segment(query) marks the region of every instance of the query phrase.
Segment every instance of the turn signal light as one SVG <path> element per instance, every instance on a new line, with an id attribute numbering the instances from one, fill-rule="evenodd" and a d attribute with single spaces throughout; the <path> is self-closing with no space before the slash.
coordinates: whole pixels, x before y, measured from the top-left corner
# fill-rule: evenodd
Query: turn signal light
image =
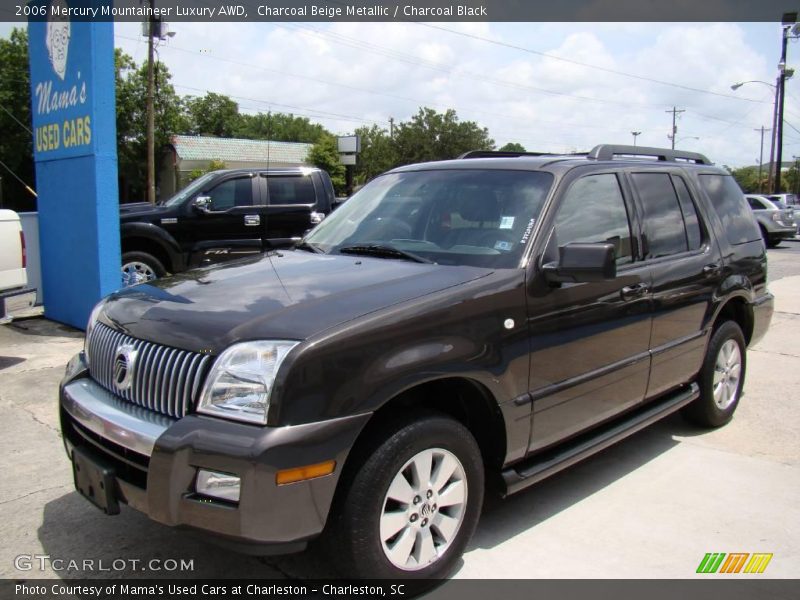
<path id="1" fill-rule="evenodd" d="M 278 471 L 276 475 L 276 484 L 283 485 L 302 481 L 330 475 L 335 470 L 336 463 L 333 459 L 322 463 Z"/>

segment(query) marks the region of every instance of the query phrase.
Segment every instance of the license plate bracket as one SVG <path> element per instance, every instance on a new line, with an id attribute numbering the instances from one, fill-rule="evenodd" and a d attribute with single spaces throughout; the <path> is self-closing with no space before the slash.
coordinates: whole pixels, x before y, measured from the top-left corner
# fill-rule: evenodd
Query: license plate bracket
<path id="1" fill-rule="evenodd" d="M 120 512 L 119 502 L 115 492 L 116 488 L 115 476 L 112 468 L 102 463 L 96 458 L 81 448 L 74 448 L 72 454 L 72 463 L 75 488 L 83 496 L 97 507 L 109 515 L 114 515 Z"/>

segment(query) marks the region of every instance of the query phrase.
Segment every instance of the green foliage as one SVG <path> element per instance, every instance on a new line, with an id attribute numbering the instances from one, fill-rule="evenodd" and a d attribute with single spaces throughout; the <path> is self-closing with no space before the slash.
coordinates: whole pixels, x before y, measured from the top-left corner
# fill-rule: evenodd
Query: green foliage
<path id="1" fill-rule="evenodd" d="M 499 151 L 508 152 L 526 152 L 525 147 L 518 143 L 514 142 L 509 142 L 503 146 L 498 149 Z"/>
<path id="2" fill-rule="evenodd" d="M 355 134 L 361 137 L 361 151 L 357 158 L 357 163 L 355 169 L 355 176 L 358 183 L 363 184 L 400 163 L 393 141 L 386 130 L 374 125 L 370 127 L 365 126 L 356 130 Z"/>
<path id="3" fill-rule="evenodd" d="M 140 66 L 128 55 L 116 48 L 115 53 L 118 157 L 120 184 L 120 194 L 123 199 L 145 199 L 147 146 L 146 141 L 146 110 L 147 68 L 145 62 Z M 156 63 L 154 105 L 156 164 L 158 170 L 160 150 L 169 144 L 173 135 L 187 129 L 187 121 L 183 114 L 180 100 L 170 82 L 172 76 L 164 63 Z"/>
<path id="4" fill-rule="evenodd" d="M 208 167 L 204 169 L 195 169 L 190 171 L 184 183 L 186 186 L 189 183 L 210 172 L 226 169 L 227 167 L 226 162 L 216 159 L 212 159 L 209 163 Z"/>
<path id="5" fill-rule="evenodd" d="M 408 122 L 400 123 L 393 140 L 398 160 L 401 164 L 429 161 L 452 159 L 469 150 L 494 150 L 494 141 L 488 136 L 488 130 L 471 121 L 459 121 L 455 111 L 450 108 L 442 114 L 425 106 Z"/>
<path id="6" fill-rule="evenodd" d="M 745 193 L 760 193 L 759 190 L 763 190 L 765 194 L 768 190 L 768 171 L 766 165 L 762 170 L 761 186 L 759 184 L 758 171 L 758 167 L 751 166 L 737 169 L 731 169 L 731 173 L 739 185 Z"/>
<path id="7" fill-rule="evenodd" d="M 7 39 L 0 39 L 0 108 L 0 160 L 29 186 L 35 189 L 32 137 L 27 129 L 32 129 L 30 106 L 30 83 L 28 65 L 28 48 L 27 33 L 25 29 L 14 28 Z M 1 166 L 0 168 L 2 206 L 19 211 L 29 211 L 37 209 L 35 199 L 14 176 Z"/>
<path id="8" fill-rule="evenodd" d="M 330 134 L 322 125 L 311 122 L 308 118 L 295 116 L 291 114 L 277 113 L 260 113 L 253 115 L 246 114 L 240 115 L 238 129 L 235 137 L 291 142 L 315 143 L 325 134 Z"/>
<path id="9" fill-rule="evenodd" d="M 185 99 L 184 104 L 189 123 L 189 128 L 191 132 L 201 135 L 208 135 L 220 137 L 233 137 L 240 128 L 241 116 L 239 112 L 238 104 L 227 96 L 209 91 L 204 97 L 189 97 Z"/>
<path id="10" fill-rule="evenodd" d="M 346 185 L 345 176 L 345 166 L 341 164 L 339 157 L 336 138 L 329 134 L 324 134 L 310 150 L 307 159 L 308 162 L 328 172 L 330 176 L 337 194 L 343 193 Z"/>

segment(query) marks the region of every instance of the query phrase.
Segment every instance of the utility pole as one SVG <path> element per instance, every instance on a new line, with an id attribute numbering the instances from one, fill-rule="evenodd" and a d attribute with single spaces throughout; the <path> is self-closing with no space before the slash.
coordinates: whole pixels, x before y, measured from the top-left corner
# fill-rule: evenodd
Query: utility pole
<path id="1" fill-rule="evenodd" d="M 639 131 L 631 131 L 631 133 L 633 137 L 633 144 L 635 148 L 637 145 L 637 137 L 643 132 Z"/>
<path id="2" fill-rule="evenodd" d="M 777 120 L 776 139 L 776 155 L 775 176 L 773 193 L 777 194 L 781 193 L 782 147 L 785 93 L 785 82 L 787 78 L 786 60 L 789 32 L 793 24 L 797 17 L 797 13 L 784 13 L 782 20 L 782 43 L 781 58 L 779 64 L 778 88 L 775 97 L 779 99 Z"/>
<path id="3" fill-rule="evenodd" d="M 393 138 L 394 136 L 394 119 L 393 117 L 389 117 L 390 131 L 390 138 Z"/>
<path id="4" fill-rule="evenodd" d="M 671 146 L 674 151 L 675 148 L 675 143 L 677 130 L 676 119 L 678 114 L 685 112 L 685 109 L 678 109 L 673 105 L 673 109 L 665 111 L 667 113 L 672 113 L 672 134 L 667 136 L 671 141 Z"/>
<path id="5" fill-rule="evenodd" d="M 755 131 L 760 131 L 760 150 L 759 159 L 758 182 L 758 191 L 762 193 L 762 173 L 763 159 L 764 139 L 764 135 L 766 131 L 771 131 L 773 130 L 767 129 L 762 125 L 760 129 L 755 129 Z"/>
<path id="6" fill-rule="evenodd" d="M 149 203 L 155 204 L 156 200 L 155 187 L 155 167 L 154 97 L 154 82 L 155 76 L 154 53 L 154 43 L 156 20 L 151 15 L 148 19 L 148 52 L 147 75 L 146 106 L 146 134 L 147 156 L 147 180 L 146 185 L 147 193 L 146 198 Z M 155 0 L 149 0 L 150 9 L 154 9 Z"/>

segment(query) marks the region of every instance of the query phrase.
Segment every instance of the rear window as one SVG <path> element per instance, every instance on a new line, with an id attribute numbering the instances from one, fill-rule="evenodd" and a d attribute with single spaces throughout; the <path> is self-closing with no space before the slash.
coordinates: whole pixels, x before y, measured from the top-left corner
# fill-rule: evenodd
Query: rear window
<path id="1" fill-rule="evenodd" d="M 750 209 L 741 190 L 732 176 L 724 175 L 700 175 L 699 180 L 703 188 L 709 197 L 716 212 L 721 220 L 729 243 L 734 245 L 761 239 L 760 232 Z"/>
<path id="2" fill-rule="evenodd" d="M 272 205 L 314 204 L 316 200 L 315 190 L 310 177 L 304 176 L 293 176 L 275 177 L 273 176 L 268 178 L 268 187 L 269 203 Z"/>

